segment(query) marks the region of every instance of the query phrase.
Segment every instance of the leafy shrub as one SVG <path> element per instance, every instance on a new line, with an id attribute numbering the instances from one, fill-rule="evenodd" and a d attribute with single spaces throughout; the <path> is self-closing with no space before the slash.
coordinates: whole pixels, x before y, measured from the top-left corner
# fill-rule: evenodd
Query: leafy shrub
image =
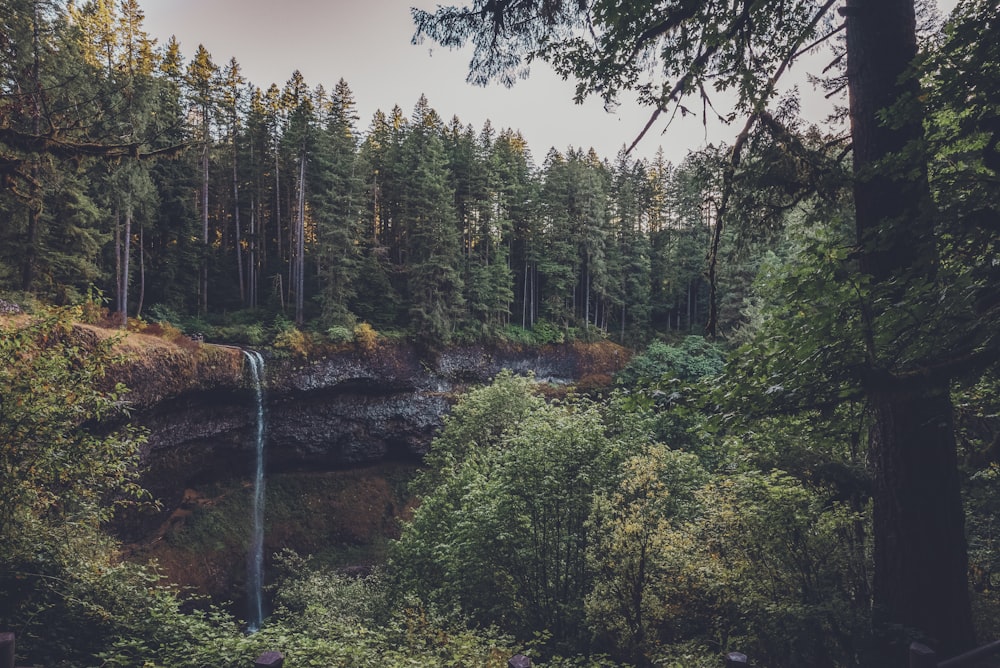
<path id="1" fill-rule="evenodd" d="M 104 296 L 102 291 L 93 287 L 88 290 L 86 297 L 80 305 L 79 315 L 81 322 L 93 325 L 98 325 L 108 320 L 108 309 L 106 305 L 108 301 Z"/>
<path id="2" fill-rule="evenodd" d="M 294 322 L 290 320 L 283 314 L 279 313 L 274 317 L 272 325 L 274 331 L 277 333 L 288 331 L 296 328 Z"/>
<path id="3" fill-rule="evenodd" d="M 163 304 L 154 304 L 147 310 L 148 318 L 151 322 L 158 323 L 162 323 L 166 322 L 175 325 L 181 325 L 182 319 L 178 313 L 172 308 Z"/>
<path id="4" fill-rule="evenodd" d="M 607 340 L 608 336 L 607 332 L 593 325 L 589 324 L 574 337 L 585 342 L 590 343 Z"/>
<path id="5" fill-rule="evenodd" d="M 720 347 L 699 336 L 686 336 L 679 346 L 673 346 L 661 341 L 652 341 L 644 352 L 632 358 L 629 363 L 618 375 L 617 379 L 620 385 L 631 387 L 642 382 L 655 382 L 667 378 L 676 378 L 683 381 L 693 381 L 721 372 L 724 364 L 724 354 Z"/>
<path id="6" fill-rule="evenodd" d="M 563 331 L 548 321 L 540 320 L 533 325 L 531 332 L 535 343 L 540 345 L 547 344 L 563 343 L 566 339 Z"/>
<path id="7" fill-rule="evenodd" d="M 355 327 L 353 334 L 355 340 L 362 350 L 366 352 L 371 352 L 375 350 L 377 344 L 377 340 L 379 336 L 378 332 L 367 322 L 362 322 Z"/>
<path id="8" fill-rule="evenodd" d="M 135 318 L 127 318 L 127 331 L 134 333 L 144 333 L 148 327 L 148 323 L 140 317 Z"/>
<path id="9" fill-rule="evenodd" d="M 291 329 L 285 329 L 278 332 L 274 339 L 273 344 L 274 348 L 287 351 L 293 354 L 303 357 L 307 357 L 310 349 L 310 342 L 306 334 L 296 328 L 292 327 Z"/>
<path id="10" fill-rule="evenodd" d="M 352 342 L 354 339 L 354 333 L 346 327 L 341 325 L 336 325 L 327 329 L 326 334 L 327 337 L 330 342 L 336 344 L 343 344 Z"/>
<path id="11" fill-rule="evenodd" d="M 264 327 L 258 323 L 247 325 L 245 330 L 246 334 L 247 343 L 252 346 L 260 346 L 264 344 L 266 340 L 266 333 Z"/>
<path id="12" fill-rule="evenodd" d="M 503 338 L 511 343 L 526 344 L 526 345 L 535 343 L 535 340 L 532 334 L 532 332 L 516 325 L 508 325 L 503 332 Z"/>

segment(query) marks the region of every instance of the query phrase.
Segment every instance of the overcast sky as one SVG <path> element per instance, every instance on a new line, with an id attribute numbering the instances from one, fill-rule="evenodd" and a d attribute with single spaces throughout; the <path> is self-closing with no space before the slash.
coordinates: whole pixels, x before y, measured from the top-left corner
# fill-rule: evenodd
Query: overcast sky
<path id="1" fill-rule="evenodd" d="M 447 121 L 456 116 L 479 129 L 488 118 L 497 129 L 507 127 L 522 131 L 537 163 L 541 163 L 549 148 L 594 147 L 600 156 L 612 159 L 623 145 L 630 144 L 649 118 L 649 111 L 626 98 L 614 113 L 608 113 L 597 98 L 579 106 L 572 102 L 574 83 L 562 81 L 543 62 L 533 65 L 530 78 L 509 89 L 496 85 L 484 88 L 465 83 L 469 53 L 448 51 L 430 42 L 417 46 L 410 44 L 414 29 L 408 10 L 412 5 L 431 10 L 438 3 L 402 0 L 140 0 L 146 15 L 146 30 L 162 44 L 175 35 L 187 60 L 202 43 L 221 67 L 234 56 L 251 83 L 266 89 L 272 82 L 282 86 L 298 68 L 312 88 L 321 83 L 329 90 L 342 77 L 355 93 L 359 115 L 359 130 L 366 131 L 377 108 L 387 112 L 397 103 L 408 118 L 421 93 L 426 95 L 432 107 Z M 651 131 L 636 150 L 639 156 L 651 157 L 661 145 L 669 160 L 679 162 L 688 151 L 704 144 L 706 140 L 730 142 L 740 127 L 724 128 L 712 123 L 706 133 L 699 116 L 676 120 L 664 135 L 662 122 Z M 822 118 L 829 104 L 804 81 L 804 65 L 795 73 L 803 99 L 815 119 Z"/>

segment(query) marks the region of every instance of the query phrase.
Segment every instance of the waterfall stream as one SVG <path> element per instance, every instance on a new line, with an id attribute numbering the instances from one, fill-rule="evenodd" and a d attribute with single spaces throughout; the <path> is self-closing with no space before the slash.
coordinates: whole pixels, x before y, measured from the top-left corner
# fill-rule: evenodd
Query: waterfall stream
<path id="1" fill-rule="evenodd" d="M 264 496 L 265 490 L 264 463 L 265 422 L 264 399 L 264 361 L 260 352 L 244 350 L 248 360 L 254 386 L 256 414 L 255 447 L 256 457 L 252 507 L 252 522 L 251 537 L 248 554 L 247 596 L 249 604 L 248 631 L 252 633 L 260 629 L 263 619 L 262 587 L 263 583 Z"/>

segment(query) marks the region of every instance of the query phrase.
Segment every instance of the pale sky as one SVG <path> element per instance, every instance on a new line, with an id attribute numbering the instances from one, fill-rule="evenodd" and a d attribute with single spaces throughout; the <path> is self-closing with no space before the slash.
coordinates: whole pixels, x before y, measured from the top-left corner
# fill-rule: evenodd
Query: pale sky
<path id="1" fill-rule="evenodd" d="M 496 84 L 484 88 L 465 83 L 469 53 L 446 50 L 429 41 L 419 46 L 410 44 L 414 30 L 409 11 L 411 5 L 433 10 L 437 3 L 411 0 L 139 0 L 146 15 L 146 31 L 162 44 L 174 34 L 187 61 L 202 43 L 220 68 L 235 56 L 248 80 L 265 90 L 272 82 L 282 87 L 295 69 L 300 69 L 311 88 L 320 83 L 329 90 L 342 77 L 354 92 L 360 118 L 357 129 L 366 131 L 377 108 L 389 112 L 397 103 L 408 118 L 422 93 L 447 123 L 455 115 L 478 130 L 488 118 L 496 129 L 507 127 L 521 130 L 538 165 L 552 145 L 563 152 L 569 146 L 595 148 L 599 156 L 613 160 L 619 149 L 631 143 L 649 118 L 649 110 L 626 98 L 612 114 L 595 98 L 580 106 L 573 103 L 574 84 L 560 79 L 543 63 L 533 64 L 530 77 L 509 89 Z M 707 133 L 699 117 L 677 118 L 664 135 L 662 122 L 658 122 L 635 151 L 639 157 L 652 157 L 660 145 L 670 161 L 679 162 L 690 149 L 696 149 L 709 140 L 730 142 L 742 125 L 742 118 L 729 128 L 710 123 Z M 831 106 L 808 83 L 798 84 L 805 108 L 813 110 L 813 118 L 819 121 Z M 804 82 L 804 66 L 791 73 Z M 951 6 L 957 0 L 941 0 Z"/>

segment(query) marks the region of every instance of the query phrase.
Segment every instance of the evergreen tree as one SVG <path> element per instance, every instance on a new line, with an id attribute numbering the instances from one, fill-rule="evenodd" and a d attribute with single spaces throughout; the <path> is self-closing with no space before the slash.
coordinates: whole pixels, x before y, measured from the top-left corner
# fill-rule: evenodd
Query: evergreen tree
<path id="1" fill-rule="evenodd" d="M 216 99 L 218 68 L 212 60 L 208 50 L 200 44 L 187 69 L 186 82 L 192 111 L 196 116 L 197 130 L 195 135 L 199 145 L 201 176 L 199 199 L 199 212 L 201 220 L 201 229 L 202 257 L 200 265 L 199 298 L 199 312 L 207 313 L 210 254 L 209 198 L 210 178 L 210 152 L 212 145 L 212 123 L 216 113 L 217 103 Z"/>
<path id="2" fill-rule="evenodd" d="M 380 110 L 375 112 L 358 156 L 359 172 L 365 175 L 363 221 L 361 226 L 358 273 L 355 278 L 356 294 L 350 305 L 350 311 L 363 319 L 384 327 L 399 326 L 402 298 L 394 280 L 395 266 L 392 242 L 392 222 L 398 209 L 398 189 L 401 185 L 396 177 L 399 169 L 399 131 L 391 126 L 389 118 Z"/>
<path id="3" fill-rule="evenodd" d="M 539 304 L 541 315 L 552 323 L 567 327 L 573 322 L 575 289 L 579 266 L 579 261 L 573 239 L 571 204 L 575 201 L 574 195 L 575 187 L 573 169 L 561 153 L 552 148 L 546 157 L 542 170 L 543 185 L 540 194 L 540 212 L 542 222 L 538 252 L 539 294 Z"/>
<path id="4" fill-rule="evenodd" d="M 508 173 L 509 165 L 503 164 L 501 155 L 495 150 L 497 140 L 491 123 L 487 120 L 479 136 L 476 147 L 479 162 L 483 165 L 484 189 L 477 205 L 474 243 L 469 274 L 466 280 L 467 300 L 471 316 L 489 333 L 508 324 L 513 296 L 513 278 L 509 258 L 515 206 L 524 202 L 511 199 L 510 187 L 504 182 L 505 178 L 515 178 L 515 174 Z"/>
<path id="5" fill-rule="evenodd" d="M 200 275 L 188 269 L 199 266 L 202 250 L 199 239 L 197 201 L 191 194 L 198 191 L 199 178 L 196 151 L 187 151 L 182 155 L 153 162 L 150 166 L 150 177 L 158 196 L 159 206 L 154 209 L 150 227 L 144 237 L 145 294 L 147 302 L 168 307 L 180 313 L 197 311 Z M 155 118 L 155 133 L 152 144 L 154 150 L 184 145 L 193 137 L 187 122 L 187 106 L 184 102 L 185 69 L 178 42 L 171 37 L 160 54 L 159 75 L 154 78 L 155 96 L 158 102 Z"/>
<path id="6" fill-rule="evenodd" d="M 533 325 L 537 311 L 537 259 L 535 251 L 538 240 L 538 218 L 536 214 L 538 195 L 538 181 L 535 175 L 530 152 L 522 136 L 507 128 L 501 132 L 493 143 L 490 159 L 495 182 L 493 186 L 498 221 L 497 228 L 502 232 L 501 245 L 505 253 L 507 268 L 499 278 L 511 291 L 508 317 L 523 328 L 529 328 Z M 498 303 L 504 296 L 498 286 L 496 294 Z"/>
<path id="7" fill-rule="evenodd" d="M 442 136 L 442 123 L 423 95 L 415 107 L 402 150 L 402 161 L 408 176 L 403 193 L 401 213 L 405 221 L 408 253 L 407 266 L 410 327 L 421 339 L 446 344 L 451 339 L 463 311 L 462 280 L 459 266 L 461 244 L 454 207 L 455 195 L 448 183 L 447 157 Z"/>
<path id="8" fill-rule="evenodd" d="M 294 304 L 294 320 L 299 326 L 304 322 L 306 249 L 306 237 L 312 233 L 307 228 L 307 179 L 309 162 L 315 152 L 316 132 L 316 109 L 313 98 L 301 73 L 296 69 L 282 91 L 282 104 L 289 112 L 287 128 L 282 137 L 282 143 L 286 153 L 287 170 L 294 174 L 294 188 L 289 191 L 290 197 L 294 195 L 287 208 L 292 214 L 288 238 L 289 260 L 287 289 L 288 301 Z"/>
<path id="9" fill-rule="evenodd" d="M 356 296 L 355 283 L 359 270 L 358 243 L 361 230 L 361 214 L 364 198 L 362 174 L 358 170 L 358 142 L 355 126 L 357 120 L 354 97 L 347 83 L 342 79 L 337 83 L 325 112 L 324 127 L 319 136 L 315 159 L 314 192 L 311 197 L 312 213 L 316 222 L 320 284 L 319 298 L 323 320 L 331 324 L 344 324 L 349 322 L 348 304 Z"/>
<path id="10" fill-rule="evenodd" d="M 243 109 L 246 81 L 235 58 L 232 58 L 222 73 L 222 90 L 221 105 L 224 110 L 230 151 L 231 195 L 230 213 L 232 221 L 233 243 L 239 290 L 240 304 L 247 304 L 247 293 L 244 258 L 244 237 L 241 216 L 241 186 L 243 179 L 241 172 L 240 137 L 244 114 Z"/>
<path id="11" fill-rule="evenodd" d="M 610 247 L 615 250 L 617 299 L 620 310 L 615 316 L 619 329 L 620 339 L 625 343 L 627 330 L 629 339 L 635 341 L 642 340 L 649 329 L 651 276 L 650 249 L 646 226 L 646 216 L 653 204 L 646 199 L 648 176 L 646 168 L 642 162 L 630 160 L 624 152 L 620 152 L 614 172 L 611 200 L 615 222 L 617 244 Z"/>

